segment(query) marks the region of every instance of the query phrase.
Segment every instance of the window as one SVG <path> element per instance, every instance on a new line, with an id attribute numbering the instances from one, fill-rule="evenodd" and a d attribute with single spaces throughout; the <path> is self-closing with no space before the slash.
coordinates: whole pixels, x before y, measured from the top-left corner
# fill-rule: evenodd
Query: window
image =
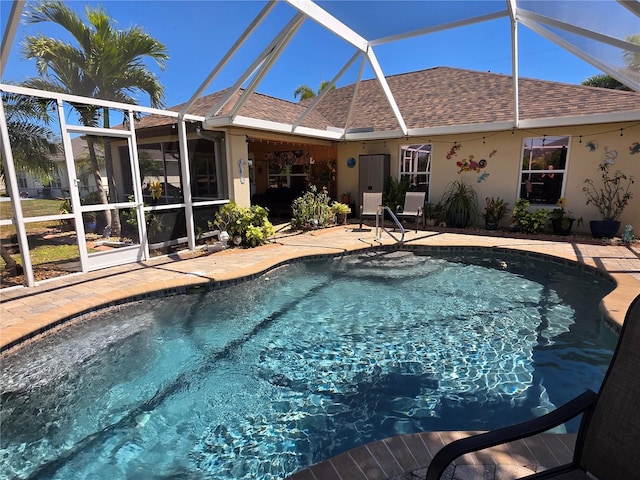
<path id="1" fill-rule="evenodd" d="M 521 170 L 520 190 L 519 197 L 527 199 L 533 204 L 542 204 L 555 205 L 563 195 L 564 181 L 566 170 L 567 153 L 569 137 L 547 137 L 525 138 L 524 143 Z"/>
<path id="2" fill-rule="evenodd" d="M 269 188 L 288 187 L 298 191 L 304 191 L 306 187 L 308 175 L 308 165 L 281 165 L 274 163 L 269 163 Z"/>
<path id="3" fill-rule="evenodd" d="M 19 171 L 17 174 L 17 180 L 19 189 L 27 189 L 28 187 L 27 174 L 23 171 Z"/>
<path id="4" fill-rule="evenodd" d="M 53 189 L 62 189 L 62 182 L 61 178 L 60 173 L 57 168 L 56 168 L 52 175 L 50 179 L 50 187 Z"/>
<path id="5" fill-rule="evenodd" d="M 427 199 L 429 196 L 430 172 L 431 166 L 431 145 L 410 145 L 401 147 L 400 177 L 400 181 L 407 177 L 411 191 L 422 191 L 427 192 Z"/>

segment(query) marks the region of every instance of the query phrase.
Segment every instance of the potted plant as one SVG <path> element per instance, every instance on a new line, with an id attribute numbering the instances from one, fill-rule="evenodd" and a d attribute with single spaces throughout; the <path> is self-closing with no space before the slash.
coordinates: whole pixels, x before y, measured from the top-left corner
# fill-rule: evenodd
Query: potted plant
<path id="1" fill-rule="evenodd" d="M 97 216 L 95 212 L 84 212 L 83 215 L 84 224 L 85 228 L 85 233 L 95 233 L 96 229 L 96 226 Z"/>
<path id="2" fill-rule="evenodd" d="M 574 223 L 576 220 L 572 213 L 564 208 L 566 201 L 564 198 L 560 198 L 556 204 L 556 208 L 551 211 L 550 217 L 553 233 L 556 235 L 560 235 L 565 236 L 570 234 Z M 578 218 L 578 225 L 582 224 L 582 218 Z"/>
<path id="3" fill-rule="evenodd" d="M 530 202 L 523 198 L 519 198 L 516 202 L 511 214 L 511 226 L 514 231 L 526 233 L 538 233 L 542 232 L 548 223 L 550 212 L 545 208 L 538 208 L 531 211 L 530 208 Z"/>
<path id="4" fill-rule="evenodd" d="M 336 224 L 341 225 L 345 224 L 347 216 L 351 212 L 351 208 L 347 204 L 338 202 L 334 202 L 331 206 L 331 210 L 336 216 Z"/>
<path id="5" fill-rule="evenodd" d="M 508 203 L 499 197 L 486 197 L 486 204 L 483 216 L 485 220 L 485 228 L 488 230 L 496 230 L 501 219 L 506 215 Z"/>
<path id="6" fill-rule="evenodd" d="M 435 227 L 439 223 L 442 216 L 442 206 L 438 203 L 434 204 L 430 202 L 424 203 L 424 222 L 427 227 Z"/>
<path id="7" fill-rule="evenodd" d="M 593 180 L 587 178 L 584 182 L 583 190 L 587 198 L 586 205 L 593 204 L 601 215 L 601 220 L 596 220 L 590 221 L 590 227 L 593 236 L 597 238 L 611 238 L 616 235 L 620 227 L 620 223 L 619 218 L 633 196 L 630 190 L 631 186 L 634 182 L 634 176 L 628 176 L 617 169 L 612 175 L 609 171 L 610 164 L 605 161 L 598 166 L 601 173 L 601 185 L 597 186 Z"/>
<path id="8" fill-rule="evenodd" d="M 448 226 L 455 228 L 464 228 L 477 217 L 478 212 L 477 195 L 474 188 L 461 180 L 455 181 L 450 184 L 440 200 L 443 206 L 443 214 Z"/>

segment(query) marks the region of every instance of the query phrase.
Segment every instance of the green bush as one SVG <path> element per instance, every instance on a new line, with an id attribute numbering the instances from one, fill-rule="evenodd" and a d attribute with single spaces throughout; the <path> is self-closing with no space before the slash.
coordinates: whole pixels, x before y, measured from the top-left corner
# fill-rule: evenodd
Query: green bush
<path id="1" fill-rule="evenodd" d="M 516 201 L 511 218 L 513 227 L 519 232 L 530 233 L 539 233 L 543 231 L 549 221 L 549 216 L 550 214 L 548 210 L 541 208 L 531 211 L 529 210 L 530 206 L 530 202 L 525 199 L 521 198 Z"/>
<path id="2" fill-rule="evenodd" d="M 301 229 L 309 227 L 316 228 L 320 228 L 325 227 L 332 223 L 334 214 L 329 204 L 329 198 L 325 193 L 318 193 L 316 186 L 311 186 L 309 190 L 299 197 L 294 200 L 292 206 L 292 213 L 293 211 L 291 226 L 295 229 Z"/>
<path id="3" fill-rule="evenodd" d="M 264 244 L 269 238 L 275 234 L 274 227 L 268 219 L 268 213 L 266 209 L 260 206 L 256 205 L 249 207 L 240 207 L 234 202 L 229 202 L 220 209 L 213 222 L 211 222 L 214 227 L 222 231 L 227 231 L 230 237 L 233 238 L 238 236 L 242 238 L 242 244 L 252 247 L 258 246 Z"/>

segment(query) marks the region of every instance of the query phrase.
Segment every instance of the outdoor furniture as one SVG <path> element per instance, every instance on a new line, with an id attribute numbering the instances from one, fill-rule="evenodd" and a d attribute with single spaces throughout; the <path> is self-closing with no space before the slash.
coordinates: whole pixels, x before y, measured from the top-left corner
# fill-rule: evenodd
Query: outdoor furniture
<path id="1" fill-rule="evenodd" d="M 547 470 L 525 477 L 529 479 L 551 479 L 574 480 L 584 479 L 613 480 L 638 478 L 640 470 L 640 415 L 637 410 L 640 397 L 640 294 L 632 303 L 626 315 L 615 352 L 598 394 L 589 390 L 554 411 L 533 420 L 455 441 L 442 448 L 433 458 L 426 475 L 427 480 L 440 479 L 448 465 L 461 455 L 541 433 L 561 424 L 583 412 L 572 463 Z"/>
<path id="2" fill-rule="evenodd" d="M 363 192 L 362 202 L 360 206 L 360 230 L 362 230 L 363 221 L 363 217 L 373 217 L 375 218 L 378 213 L 379 206 L 382 205 L 382 192 Z"/>
<path id="3" fill-rule="evenodd" d="M 404 205 L 402 208 L 399 204 L 396 208 L 396 216 L 401 220 L 407 217 L 415 218 L 416 230 L 416 234 L 419 222 L 424 228 L 424 223 L 423 214 L 426 192 L 407 192 L 405 196 Z"/>

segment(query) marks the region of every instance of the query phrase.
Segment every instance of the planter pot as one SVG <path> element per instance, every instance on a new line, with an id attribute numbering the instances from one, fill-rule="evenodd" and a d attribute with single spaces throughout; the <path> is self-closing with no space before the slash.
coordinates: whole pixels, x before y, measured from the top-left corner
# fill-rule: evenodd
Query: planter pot
<path id="1" fill-rule="evenodd" d="M 460 214 L 456 213 L 452 213 L 447 218 L 447 225 L 452 228 L 464 228 L 467 226 L 469 219 L 469 215 L 465 213 Z"/>
<path id="2" fill-rule="evenodd" d="M 93 222 L 89 222 L 85 223 L 85 233 L 95 233 L 96 229 L 96 223 L 94 220 Z"/>
<path id="3" fill-rule="evenodd" d="M 488 230 L 497 230 L 498 224 L 493 222 L 485 222 L 485 229 Z"/>
<path id="4" fill-rule="evenodd" d="M 336 214 L 336 224 L 338 225 L 342 225 L 346 224 L 347 214 L 345 213 L 338 213 L 340 214 Z"/>
<path id="5" fill-rule="evenodd" d="M 436 219 L 434 218 L 427 218 L 425 221 L 427 227 L 432 227 L 436 225 Z"/>
<path id="6" fill-rule="evenodd" d="M 570 219 L 567 228 L 564 228 L 562 219 L 552 219 L 551 222 L 554 235 L 566 236 L 570 234 L 571 232 L 574 221 L 574 219 Z"/>
<path id="7" fill-rule="evenodd" d="M 596 238 L 612 238 L 616 236 L 618 231 L 620 227 L 620 221 L 612 221 L 602 220 L 600 221 L 590 221 L 590 227 L 592 235 Z"/>

